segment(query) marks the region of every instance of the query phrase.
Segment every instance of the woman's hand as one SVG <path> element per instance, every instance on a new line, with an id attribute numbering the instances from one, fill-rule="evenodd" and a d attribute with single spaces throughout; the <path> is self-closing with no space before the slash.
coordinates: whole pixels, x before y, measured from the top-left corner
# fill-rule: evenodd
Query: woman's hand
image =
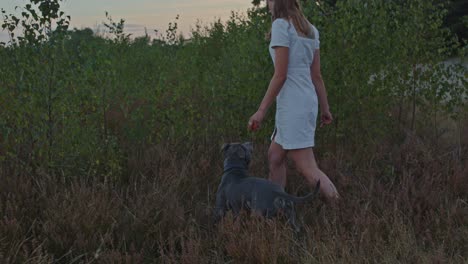
<path id="1" fill-rule="evenodd" d="M 333 118 L 331 112 L 328 110 L 324 110 L 326 111 L 321 111 L 321 120 L 320 127 L 323 127 L 325 125 L 331 124 L 333 120 Z"/>
<path id="2" fill-rule="evenodd" d="M 248 124 L 248 129 L 251 131 L 255 131 L 259 129 L 264 118 L 265 114 L 265 112 L 260 110 L 258 110 L 255 114 L 250 117 Z"/>

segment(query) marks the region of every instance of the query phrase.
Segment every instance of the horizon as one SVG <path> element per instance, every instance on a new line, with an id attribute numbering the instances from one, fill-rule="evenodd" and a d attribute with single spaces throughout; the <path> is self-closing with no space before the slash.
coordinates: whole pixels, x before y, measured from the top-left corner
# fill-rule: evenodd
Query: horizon
<path id="1" fill-rule="evenodd" d="M 71 17 L 69 30 L 78 29 L 90 28 L 96 33 L 104 29 L 103 24 L 106 20 L 105 12 L 107 11 L 114 22 L 118 22 L 121 18 L 125 20 L 124 32 L 130 34 L 132 38 L 145 35 L 145 30 L 151 38 L 156 36 L 155 30 L 164 33 L 167 28 L 169 23 L 176 21 L 176 16 L 179 16 L 178 22 L 178 34 L 182 34 L 186 37 L 190 37 L 189 33 L 195 26 L 198 21 L 203 25 L 208 25 L 216 20 L 226 21 L 230 16 L 233 11 L 242 14 L 246 14 L 246 11 L 253 6 L 250 0 L 205 0 L 196 2 L 192 0 L 174 0 L 170 2 L 162 0 L 136 0 L 132 1 L 118 0 L 102 0 L 98 2 L 90 0 L 82 0 L 78 1 L 65 1 L 61 3 L 61 10 Z M 23 7 L 30 1 L 22 0 L 0 0 L 0 8 L 4 8 L 7 14 L 20 14 L 20 10 L 15 10 L 15 6 Z M 10 40 L 7 31 L 0 30 L 0 42 L 6 42 Z"/>

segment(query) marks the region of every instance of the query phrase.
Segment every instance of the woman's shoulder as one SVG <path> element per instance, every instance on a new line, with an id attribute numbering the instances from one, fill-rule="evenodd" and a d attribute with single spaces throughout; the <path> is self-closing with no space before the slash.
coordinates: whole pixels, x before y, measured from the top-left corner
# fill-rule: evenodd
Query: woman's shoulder
<path id="1" fill-rule="evenodd" d="M 273 21 L 272 25 L 282 26 L 289 25 L 289 21 L 285 18 L 277 18 Z"/>
<path id="2" fill-rule="evenodd" d="M 291 28 L 291 24 L 290 23 L 287 19 L 283 18 L 277 18 L 273 21 L 272 26 L 272 31 L 279 32 L 290 32 Z"/>

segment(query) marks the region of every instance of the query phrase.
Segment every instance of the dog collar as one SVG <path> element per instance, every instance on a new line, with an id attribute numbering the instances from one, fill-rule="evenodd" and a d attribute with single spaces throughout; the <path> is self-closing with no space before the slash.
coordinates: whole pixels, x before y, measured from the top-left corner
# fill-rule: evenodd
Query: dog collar
<path id="1" fill-rule="evenodd" d="M 246 170 L 245 166 L 236 165 L 232 164 L 234 165 L 229 165 L 224 167 L 224 172 L 232 170 L 240 170 L 247 171 L 247 168 Z"/>

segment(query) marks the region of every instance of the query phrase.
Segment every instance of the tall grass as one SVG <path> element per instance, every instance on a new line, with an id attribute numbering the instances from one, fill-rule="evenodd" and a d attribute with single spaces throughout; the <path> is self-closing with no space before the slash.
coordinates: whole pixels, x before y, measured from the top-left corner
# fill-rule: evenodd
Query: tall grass
<path id="1" fill-rule="evenodd" d="M 178 263 L 223 263 L 231 261 L 238 263 L 345 263 L 353 262 L 414 263 L 464 263 L 467 258 L 467 190 L 468 185 L 466 160 L 461 164 L 453 153 L 441 153 L 429 142 L 409 134 L 400 148 L 389 138 L 377 146 L 356 149 L 357 156 L 353 153 L 340 151 L 336 154 L 329 154 L 319 160 L 321 166 L 336 183 L 344 198 L 336 207 L 325 206 L 320 199 L 298 208 L 300 217 L 305 224 L 306 232 L 298 239 L 282 220 L 268 221 L 245 216 L 238 222 L 229 217 L 217 227 L 211 224 L 211 211 L 214 201 L 214 195 L 223 168 L 217 148 L 193 144 L 177 147 L 169 143 L 159 145 L 128 157 L 133 172 L 127 182 L 106 181 L 98 177 L 88 179 L 77 173 L 65 178 L 10 169 L 2 170 L 1 205 L 3 217 L 0 228 L 3 240 L 0 246 L 3 263 L 46 262 L 54 260 L 60 263 L 80 262 L 131 263 L 163 262 Z M 255 157 L 251 169 L 254 175 L 265 176 L 266 161 L 262 154 L 268 149 L 266 144 L 257 144 Z M 304 180 L 291 169 L 288 190 L 293 193 L 303 194 L 311 189 L 304 185 Z"/>
<path id="2" fill-rule="evenodd" d="M 269 16 L 263 8 L 252 8 L 245 16 L 234 13 L 228 21 L 196 26 L 189 42 L 178 36 L 176 20 L 158 40 L 146 36 L 131 40 L 124 32 L 124 19 L 117 23 L 107 14 L 111 38 L 96 37 L 91 30 L 68 30 L 67 18 L 53 2 L 34 0 L 21 16 L 3 14 L 7 30 L 21 23 L 28 31 L 25 38 L 0 47 L 0 213 L 0 262 L 9 263 L 299 263 L 463 263 L 467 261 L 468 213 L 468 122 L 466 70 L 462 65 L 440 66 L 440 62 L 452 53 L 464 58 L 464 49 L 441 25 L 446 10 L 431 1 L 400 3 L 384 1 L 343 1 L 334 6 L 305 6 L 306 14 L 321 32 L 322 69 L 335 121 L 333 125 L 318 131 L 316 153 L 320 166 L 335 182 L 343 198 L 334 208 L 319 200 L 297 208 L 306 230 L 298 238 L 281 219 L 268 221 L 247 215 L 236 221 L 230 217 L 215 227 L 211 221 L 214 195 L 222 173 L 221 143 L 254 140 L 255 151 L 250 173 L 264 178 L 268 173 L 266 155 L 273 122 L 271 110 L 261 132 L 251 135 L 246 129 L 246 121 L 261 100 L 273 71 L 264 36 L 270 24 Z M 290 164 L 288 188 L 289 193 L 301 195 L 311 190 Z M 54 17 L 63 24 L 57 32 L 50 29 Z M 31 10 L 41 10 L 34 21 Z"/>

